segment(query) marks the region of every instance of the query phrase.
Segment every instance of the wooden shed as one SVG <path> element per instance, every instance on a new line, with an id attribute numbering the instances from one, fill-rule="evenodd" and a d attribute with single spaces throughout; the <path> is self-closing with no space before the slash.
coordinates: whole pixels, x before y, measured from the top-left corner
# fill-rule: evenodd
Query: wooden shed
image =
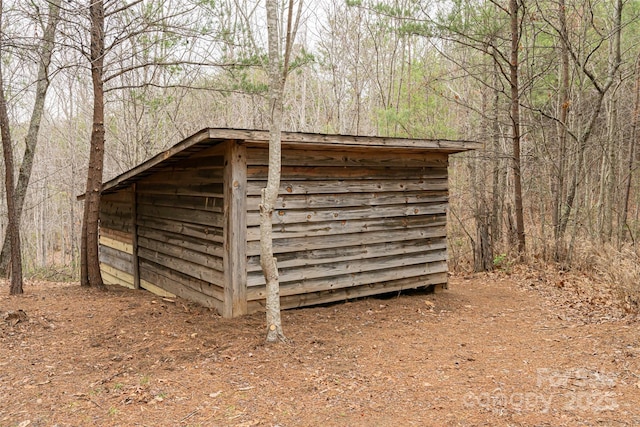
<path id="1" fill-rule="evenodd" d="M 448 197 L 447 167 L 449 154 L 476 148 L 481 144 L 473 142 L 293 133 L 284 132 L 282 136 L 282 178 L 279 197 L 274 216 L 274 251 L 278 260 L 282 308 L 290 308 L 400 290 L 447 284 L 446 216 Z M 265 187 L 268 168 L 268 132 L 236 129 L 204 129 L 129 171 L 103 184 L 100 212 L 100 262 L 105 283 L 145 289 L 163 295 L 176 295 L 216 309 L 225 317 L 233 317 L 263 309 L 265 297 L 265 282 L 259 263 L 259 208 L 261 188 Z"/>

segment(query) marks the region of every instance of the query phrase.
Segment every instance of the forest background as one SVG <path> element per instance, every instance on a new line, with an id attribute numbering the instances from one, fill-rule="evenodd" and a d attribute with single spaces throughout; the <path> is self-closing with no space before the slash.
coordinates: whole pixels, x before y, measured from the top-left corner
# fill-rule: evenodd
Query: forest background
<path id="1" fill-rule="evenodd" d="M 637 142 L 640 111 L 640 1 L 634 0 L 342 0 L 310 1 L 304 2 L 285 91 L 284 129 L 291 131 L 483 141 L 485 149 L 453 156 L 450 167 L 449 254 L 451 270 L 509 269 L 512 262 L 553 263 L 563 269 L 580 269 L 617 285 L 620 300 L 633 310 L 640 301 L 640 249 L 640 180 Z M 266 128 L 268 123 L 267 74 L 263 66 L 266 53 L 266 28 L 262 3 L 248 0 L 104 0 L 105 179 L 115 177 L 204 127 Z M 35 153 L 21 219 L 23 263 L 26 275 L 56 280 L 78 279 L 83 204 L 75 199 L 86 187 L 94 99 L 90 69 L 90 18 L 88 2 L 50 0 L 4 1 L 0 5 L 2 12 L 2 77 L 15 158 L 15 177 L 26 153 Z M 45 81 L 49 83 L 42 108 L 42 120 L 36 142 L 30 145 L 29 128 Z M 7 231 L 7 205 L 4 196 L 0 203 L 0 237 Z"/>

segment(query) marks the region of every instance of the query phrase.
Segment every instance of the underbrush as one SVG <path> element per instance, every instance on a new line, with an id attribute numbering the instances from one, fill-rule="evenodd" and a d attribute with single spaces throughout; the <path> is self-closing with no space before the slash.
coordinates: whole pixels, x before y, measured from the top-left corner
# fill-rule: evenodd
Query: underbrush
<path id="1" fill-rule="evenodd" d="M 539 242 L 530 245 L 529 253 L 522 259 L 518 259 L 515 249 L 502 249 L 494 256 L 493 265 L 494 270 L 509 274 L 534 270 L 552 272 L 569 275 L 573 273 L 580 276 L 580 292 L 590 293 L 588 287 L 599 292 L 599 299 L 606 295 L 606 303 L 630 314 L 640 314 L 640 247 L 627 245 L 619 249 L 612 244 L 597 244 L 586 240 L 579 243 L 574 243 L 570 259 L 557 262 L 549 260 L 552 250 Z M 457 244 L 450 243 L 449 269 L 458 273 L 468 273 L 473 271 L 473 251 L 458 240 Z M 558 288 L 562 288 L 562 281 L 558 279 Z"/>
<path id="2" fill-rule="evenodd" d="M 609 286 L 616 303 L 629 313 L 638 313 L 640 308 L 640 249 L 629 245 L 618 249 L 609 244 L 597 245 L 588 243 L 576 248 L 575 267 L 580 270 L 592 276 L 594 280 Z"/>
<path id="3" fill-rule="evenodd" d="M 56 282 L 70 282 L 78 280 L 76 269 L 70 266 L 64 265 L 52 265 L 44 267 L 31 268 L 25 271 L 25 278 L 32 280 L 38 280 Z"/>

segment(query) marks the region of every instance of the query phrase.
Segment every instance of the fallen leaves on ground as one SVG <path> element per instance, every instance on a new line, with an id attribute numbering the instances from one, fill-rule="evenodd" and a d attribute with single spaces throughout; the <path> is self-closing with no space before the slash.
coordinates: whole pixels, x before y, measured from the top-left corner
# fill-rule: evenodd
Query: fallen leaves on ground
<path id="1" fill-rule="evenodd" d="M 595 283 L 585 276 L 516 267 L 513 271 L 451 277 L 449 290 L 438 294 L 415 292 L 287 311 L 282 314 L 288 343 L 277 345 L 264 344 L 265 321 L 261 313 L 236 319 L 222 319 L 216 313 L 180 299 L 163 299 L 148 293 L 115 287 L 106 292 L 81 288 L 77 284 L 27 283 L 24 296 L 0 295 L 0 426 L 314 426 L 444 426 L 543 425 L 564 426 L 587 425 L 629 426 L 640 424 L 640 341 L 637 316 L 626 311 L 611 296 L 607 286 Z"/>

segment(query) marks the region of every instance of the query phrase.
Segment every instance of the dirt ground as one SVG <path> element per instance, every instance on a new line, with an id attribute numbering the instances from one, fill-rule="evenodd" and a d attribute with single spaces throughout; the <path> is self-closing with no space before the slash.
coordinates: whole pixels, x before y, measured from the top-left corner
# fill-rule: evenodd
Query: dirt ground
<path id="1" fill-rule="evenodd" d="M 451 277 L 449 290 L 439 294 L 411 293 L 283 312 L 284 329 L 290 341 L 280 345 L 264 345 L 264 316 L 260 314 L 225 320 L 213 312 L 178 299 L 163 299 L 143 291 L 112 288 L 107 292 L 83 289 L 76 284 L 26 283 L 24 296 L 9 297 L 6 282 L 0 297 L 0 426 L 526 426 L 640 426 L 640 341 L 638 317 L 612 304 L 607 284 L 595 284 L 581 276 L 531 270 Z"/>

